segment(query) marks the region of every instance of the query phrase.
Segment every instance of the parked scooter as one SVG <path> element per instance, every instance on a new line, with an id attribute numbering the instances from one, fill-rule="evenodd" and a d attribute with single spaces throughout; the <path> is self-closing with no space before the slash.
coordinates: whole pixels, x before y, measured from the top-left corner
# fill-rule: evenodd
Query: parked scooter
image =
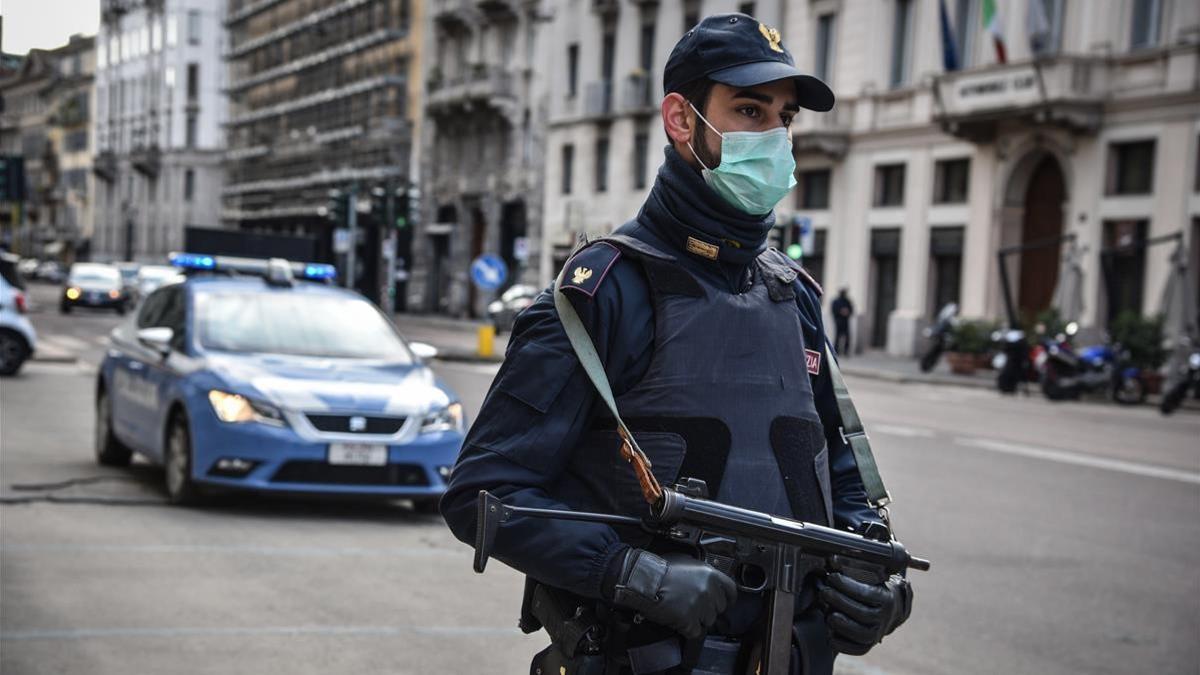
<path id="1" fill-rule="evenodd" d="M 939 312 L 934 324 L 924 330 L 924 335 L 931 341 L 927 350 L 920 360 L 919 365 L 922 372 L 929 372 L 933 370 L 941 356 L 953 343 L 953 330 L 957 323 L 958 304 L 950 301 Z"/>
<path id="2" fill-rule="evenodd" d="M 1200 348 L 1194 348 L 1187 360 L 1186 367 L 1180 369 L 1179 378 L 1164 394 L 1160 403 L 1160 410 L 1164 415 L 1170 414 L 1181 405 L 1188 392 L 1192 392 L 1196 397 L 1200 397 Z"/>
<path id="3" fill-rule="evenodd" d="M 1070 400 L 1079 398 L 1084 393 L 1105 392 L 1117 403 L 1125 405 L 1136 405 L 1145 401 L 1146 391 L 1139 369 L 1129 365 L 1129 352 L 1116 344 L 1105 344 L 1086 347 L 1077 351 L 1065 340 L 1047 344 L 1046 359 L 1041 372 L 1041 386 L 1044 394 L 1051 400 Z"/>

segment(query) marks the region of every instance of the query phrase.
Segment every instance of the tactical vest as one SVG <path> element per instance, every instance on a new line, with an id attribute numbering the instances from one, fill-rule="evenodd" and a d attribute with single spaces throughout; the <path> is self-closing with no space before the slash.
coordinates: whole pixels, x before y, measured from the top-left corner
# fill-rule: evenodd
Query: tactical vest
<path id="1" fill-rule="evenodd" d="M 754 260 L 749 290 L 736 294 L 689 273 L 672 255 L 627 235 L 615 235 L 590 244 L 613 246 L 644 269 L 654 305 L 655 329 L 652 361 L 640 382 L 615 398 L 621 415 L 652 463 L 658 482 L 669 486 L 686 477 L 705 480 L 711 498 L 723 503 L 825 525 L 832 522 L 830 479 L 824 433 L 815 405 L 806 358 L 801 316 L 793 285 L 798 273 L 788 258 L 771 248 Z M 622 460 L 615 422 L 606 414 L 599 414 L 578 445 L 554 496 L 570 496 L 573 508 L 642 516 L 648 509 L 631 466 Z M 637 547 L 650 544 L 646 533 L 629 528 L 617 529 L 622 539 Z"/>

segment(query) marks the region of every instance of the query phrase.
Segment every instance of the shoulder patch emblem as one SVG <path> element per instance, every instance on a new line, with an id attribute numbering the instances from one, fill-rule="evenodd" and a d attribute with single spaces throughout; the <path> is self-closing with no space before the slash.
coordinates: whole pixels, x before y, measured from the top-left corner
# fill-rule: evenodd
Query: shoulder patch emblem
<path id="1" fill-rule="evenodd" d="M 581 250 L 567 262 L 561 287 L 564 291 L 571 290 L 580 292 L 590 297 L 594 295 L 597 289 L 621 254 L 620 250 L 611 244 L 602 241 L 593 244 Z"/>

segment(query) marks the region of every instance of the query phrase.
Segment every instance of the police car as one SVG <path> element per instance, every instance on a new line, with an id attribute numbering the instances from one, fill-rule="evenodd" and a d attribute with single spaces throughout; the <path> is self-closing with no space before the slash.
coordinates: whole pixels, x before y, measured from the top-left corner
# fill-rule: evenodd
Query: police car
<path id="1" fill-rule="evenodd" d="M 361 296 L 331 285 L 337 271 L 330 265 L 178 253 L 169 257 L 186 275 L 163 285 L 144 299 L 136 315 L 114 330 L 96 382 L 95 452 L 101 465 L 128 465 L 134 452 L 164 466 L 166 490 L 171 503 L 196 503 L 208 486 L 276 492 L 339 494 L 411 499 L 421 509 L 434 509 L 464 437 L 465 419 L 459 398 L 421 361 L 434 355 L 432 346 L 406 342 L 387 318 Z"/>

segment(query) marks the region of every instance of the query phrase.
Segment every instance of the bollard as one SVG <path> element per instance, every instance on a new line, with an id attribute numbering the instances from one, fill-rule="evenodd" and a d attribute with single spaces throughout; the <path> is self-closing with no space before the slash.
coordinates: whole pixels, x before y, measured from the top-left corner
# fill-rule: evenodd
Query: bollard
<path id="1" fill-rule="evenodd" d="M 495 327 L 491 325 L 483 325 L 478 328 L 477 338 L 478 348 L 477 347 L 478 356 L 482 358 L 487 358 L 493 355 L 494 349 Z"/>

